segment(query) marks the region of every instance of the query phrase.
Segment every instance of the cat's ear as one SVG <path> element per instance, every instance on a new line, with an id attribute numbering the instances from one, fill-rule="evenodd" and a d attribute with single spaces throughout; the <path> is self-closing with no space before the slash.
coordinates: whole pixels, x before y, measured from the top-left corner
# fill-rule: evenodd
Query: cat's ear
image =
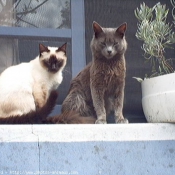
<path id="1" fill-rule="evenodd" d="M 127 23 L 126 22 L 121 25 L 116 29 L 116 33 L 120 35 L 118 36 L 122 36 L 120 37 L 123 38 L 125 34 L 125 32 L 127 28 Z"/>
<path id="2" fill-rule="evenodd" d="M 64 44 L 60 47 L 59 47 L 57 51 L 62 51 L 66 54 L 67 43 Z"/>
<path id="3" fill-rule="evenodd" d="M 93 24 L 93 28 L 96 39 L 99 35 L 99 33 L 100 35 L 103 31 L 102 27 L 96 22 L 94 20 Z"/>
<path id="4" fill-rule="evenodd" d="M 45 52 L 49 52 L 49 49 L 45 46 L 43 44 L 39 44 L 39 47 L 40 57 L 42 53 Z"/>

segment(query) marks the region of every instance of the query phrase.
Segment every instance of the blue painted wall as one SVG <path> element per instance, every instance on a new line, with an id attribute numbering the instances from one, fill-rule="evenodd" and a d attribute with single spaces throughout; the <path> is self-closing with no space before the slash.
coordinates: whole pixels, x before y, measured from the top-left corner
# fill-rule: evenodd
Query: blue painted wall
<path id="1" fill-rule="evenodd" d="M 62 174 L 94 175 L 148 175 L 173 175 L 175 172 L 175 140 L 171 141 L 129 141 L 107 142 L 103 141 L 83 142 L 36 142 L 12 142 L 8 143 L 8 142 L 0 144 L 0 174 Z"/>

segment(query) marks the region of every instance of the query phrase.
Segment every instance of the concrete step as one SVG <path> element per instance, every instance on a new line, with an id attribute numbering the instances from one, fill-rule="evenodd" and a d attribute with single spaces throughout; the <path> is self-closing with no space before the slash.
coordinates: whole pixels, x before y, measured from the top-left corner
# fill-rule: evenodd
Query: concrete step
<path id="1" fill-rule="evenodd" d="M 106 175 L 171 175 L 175 174 L 175 124 L 108 124 L 106 125 L 0 125 L 0 174 L 49 174 L 58 174 L 99 175 L 97 174 Z"/>

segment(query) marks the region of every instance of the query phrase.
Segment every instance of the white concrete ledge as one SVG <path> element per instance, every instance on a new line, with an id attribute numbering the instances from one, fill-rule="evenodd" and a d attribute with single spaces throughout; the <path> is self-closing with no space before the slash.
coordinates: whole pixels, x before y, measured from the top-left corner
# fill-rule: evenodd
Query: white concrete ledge
<path id="1" fill-rule="evenodd" d="M 109 124 L 105 125 L 0 125 L 0 174 L 59 174 L 68 174 L 91 175 L 103 174 L 108 175 L 143 175 L 147 174 L 156 175 L 172 175 L 175 171 L 175 124 Z"/>
<path id="2" fill-rule="evenodd" d="M 141 141 L 148 140 L 146 141 L 153 140 L 175 140 L 175 124 L 127 124 L 129 125 L 123 124 L 109 124 L 105 125 L 0 125 L 0 142 L 26 142 L 35 141 L 39 138 L 39 142 L 74 142 L 95 141 Z"/>

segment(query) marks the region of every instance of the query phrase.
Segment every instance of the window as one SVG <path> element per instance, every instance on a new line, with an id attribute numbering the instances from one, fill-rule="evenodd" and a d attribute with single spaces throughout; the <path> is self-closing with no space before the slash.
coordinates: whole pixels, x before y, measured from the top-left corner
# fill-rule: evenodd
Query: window
<path id="1" fill-rule="evenodd" d="M 64 76 L 63 81 L 59 88 L 58 106 L 55 113 L 59 114 L 58 110 L 68 91 L 71 79 L 77 75 L 92 58 L 90 47 L 90 42 L 93 34 L 92 25 L 92 21 L 97 21 L 101 26 L 108 27 L 116 27 L 122 23 L 127 22 L 128 26 L 126 34 L 126 38 L 128 42 L 128 48 L 126 54 L 126 65 L 127 67 L 125 93 L 124 110 L 124 116 L 129 119 L 130 122 L 146 122 L 142 109 L 141 102 L 142 97 L 140 84 L 134 79 L 131 77 L 144 77 L 150 65 L 145 66 L 143 58 L 141 59 L 143 53 L 140 47 L 140 42 L 136 39 L 135 35 L 137 28 L 137 19 L 135 18 L 134 11 L 140 4 L 140 0 L 123 1 L 121 0 L 109 0 L 111 1 L 103 0 L 24 0 L 26 1 L 18 0 L 0 0 L 0 73 L 7 67 L 25 61 L 29 61 L 38 55 L 38 43 L 44 43 L 45 45 L 58 46 L 66 42 L 68 43 L 67 53 L 68 51 L 68 62 L 64 72 Z M 161 3 L 165 3 L 171 10 L 172 6 L 171 3 L 165 0 L 161 0 Z M 153 1 L 145 0 L 145 3 L 151 6 L 155 4 Z M 171 58 L 174 53 L 172 49 L 173 53 L 169 53 Z"/>

